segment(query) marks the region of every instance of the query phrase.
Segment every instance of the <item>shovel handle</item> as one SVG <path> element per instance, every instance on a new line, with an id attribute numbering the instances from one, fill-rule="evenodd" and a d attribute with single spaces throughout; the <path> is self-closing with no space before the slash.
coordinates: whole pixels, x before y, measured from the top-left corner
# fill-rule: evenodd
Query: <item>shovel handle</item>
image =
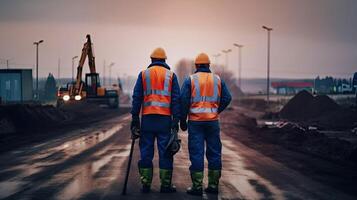
<path id="1" fill-rule="evenodd" d="M 126 173 L 124 184 L 122 192 L 122 195 L 126 195 L 127 185 L 130 171 L 132 158 L 135 144 L 135 139 L 132 139 L 130 151 L 129 156 L 127 168 Z"/>

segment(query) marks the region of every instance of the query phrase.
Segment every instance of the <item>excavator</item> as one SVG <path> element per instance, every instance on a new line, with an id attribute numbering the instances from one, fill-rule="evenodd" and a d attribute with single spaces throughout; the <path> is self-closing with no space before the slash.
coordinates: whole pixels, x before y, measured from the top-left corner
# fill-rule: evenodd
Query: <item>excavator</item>
<path id="1" fill-rule="evenodd" d="M 92 102 L 100 104 L 105 104 L 112 108 L 119 108 L 119 95 L 121 91 L 119 87 L 115 85 L 111 88 L 106 88 L 101 86 L 100 81 L 99 75 L 96 71 L 95 60 L 91 38 L 91 37 L 88 33 L 86 37 L 87 40 L 83 47 L 82 52 L 77 69 L 76 81 L 67 83 L 67 85 L 59 88 L 57 95 L 57 106 L 59 107 L 68 104 L 73 103 L 88 102 Z M 88 62 L 90 73 L 85 73 L 85 81 L 82 80 L 82 73 L 84 64 L 87 57 L 88 57 Z"/>

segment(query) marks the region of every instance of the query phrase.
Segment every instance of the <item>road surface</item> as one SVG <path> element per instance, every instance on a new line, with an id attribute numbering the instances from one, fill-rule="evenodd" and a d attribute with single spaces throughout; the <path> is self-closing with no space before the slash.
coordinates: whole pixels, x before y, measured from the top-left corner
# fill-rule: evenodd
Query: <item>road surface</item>
<path id="1" fill-rule="evenodd" d="M 65 133 L 61 136 L 46 142 L 22 148 L 0 155 L 0 199 L 132 199 L 200 199 L 202 198 L 188 196 L 184 190 L 190 185 L 189 166 L 187 144 L 187 134 L 182 132 L 181 137 L 183 141 L 182 149 L 175 158 L 175 168 L 173 181 L 177 187 L 178 192 L 174 194 L 159 194 L 158 170 L 154 171 L 153 192 L 149 194 L 141 194 L 136 164 L 139 156 L 138 147 L 136 143 L 132 169 L 128 186 L 128 195 L 120 196 L 130 147 L 129 130 L 130 115 L 126 114 L 105 121 L 94 123 L 91 127 L 81 128 Z M 234 130 L 222 130 L 223 150 L 223 169 L 219 196 L 213 196 L 204 194 L 203 199 L 356 199 L 356 197 L 350 196 L 309 178 L 268 157 L 230 137 L 224 132 Z M 157 159 L 154 163 L 157 167 Z"/>

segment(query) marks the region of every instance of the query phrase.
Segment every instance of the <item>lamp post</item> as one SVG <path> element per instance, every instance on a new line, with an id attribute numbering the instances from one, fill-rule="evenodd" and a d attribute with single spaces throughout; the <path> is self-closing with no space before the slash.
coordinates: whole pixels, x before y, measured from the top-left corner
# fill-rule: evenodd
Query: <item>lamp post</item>
<path id="1" fill-rule="evenodd" d="M 241 89 L 241 78 L 242 62 L 242 58 L 241 54 L 242 52 L 242 48 L 245 46 L 238 44 L 234 43 L 233 45 L 238 48 L 238 85 Z"/>
<path id="2" fill-rule="evenodd" d="M 269 101 L 270 85 L 270 33 L 273 29 L 266 26 L 262 26 L 263 29 L 267 30 L 267 103 L 269 106 Z"/>
<path id="3" fill-rule="evenodd" d="M 108 66 L 109 70 L 109 86 L 111 86 L 112 85 L 111 80 L 111 71 L 112 67 L 116 64 L 113 62 Z"/>
<path id="4" fill-rule="evenodd" d="M 78 56 L 74 56 L 73 58 L 72 56 L 72 82 L 74 82 L 74 62 L 77 57 L 78 59 Z"/>
<path id="5" fill-rule="evenodd" d="M 36 98 L 34 99 L 39 100 L 39 96 L 38 83 L 38 73 L 39 69 L 38 71 L 39 57 L 39 45 L 44 42 L 44 40 L 40 40 L 38 41 L 33 43 L 35 46 L 36 44 Z"/>
<path id="6" fill-rule="evenodd" d="M 229 68 L 228 67 L 228 53 L 229 53 L 233 50 L 229 49 L 225 49 L 227 50 L 222 50 L 222 51 L 225 55 L 225 66 L 223 68 L 223 74 L 224 72 L 225 67 Z"/>
<path id="7" fill-rule="evenodd" d="M 217 61 L 219 56 L 220 58 L 221 54 L 219 53 L 216 54 L 213 54 L 212 56 L 214 59 L 214 63 L 216 66 L 217 67 L 218 66 L 218 62 Z"/>

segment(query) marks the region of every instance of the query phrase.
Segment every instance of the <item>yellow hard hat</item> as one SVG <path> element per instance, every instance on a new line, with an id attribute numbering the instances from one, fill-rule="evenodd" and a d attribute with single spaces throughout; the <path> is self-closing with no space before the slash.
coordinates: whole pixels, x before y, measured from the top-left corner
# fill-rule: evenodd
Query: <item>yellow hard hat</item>
<path id="1" fill-rule="evenodd" d="M 160 48 L 156 48 L 152 53 L 150 57 L 152 58 L 161 59 L 167 59 L 166 54 L 164 49 L 159 47 Z"/>
<path id="2" fill-rule="evenodd" d="M 207 54 L 205 53 L 201 53 L 196 57 L 195 62 L 195 64 L 210 64 L 210 60 Z"/>

